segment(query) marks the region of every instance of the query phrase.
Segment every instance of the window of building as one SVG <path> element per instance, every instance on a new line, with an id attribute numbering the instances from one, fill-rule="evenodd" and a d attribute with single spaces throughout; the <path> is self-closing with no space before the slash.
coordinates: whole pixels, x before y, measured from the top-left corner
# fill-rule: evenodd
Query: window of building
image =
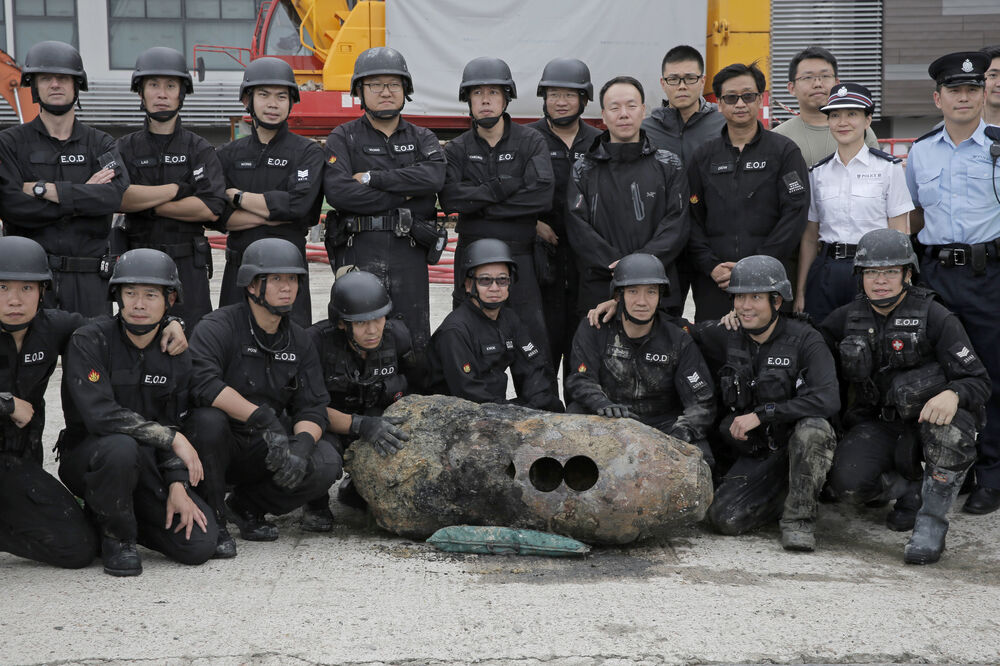
<path id="1" fill-rule="evenodd" d="M 75 0 L 13 0 L 13 14 L 15 58 L 22 59 L 32 45 L 42 41 L 53 40 L 66 42 L 79 49 Z"/>
<path id="2" fill-rule="evenodd" d="M 110 69 L 132 69 L 139 54 L 152 46 L 169 46 L 182 52 L 193 69 L 193 48 L 197 44 L 249 48 L 259 6 L 263 0 L 108 0 Z M 203 54 L 207 70 L 241 70 L 239 63 L 223 54 Z"/>

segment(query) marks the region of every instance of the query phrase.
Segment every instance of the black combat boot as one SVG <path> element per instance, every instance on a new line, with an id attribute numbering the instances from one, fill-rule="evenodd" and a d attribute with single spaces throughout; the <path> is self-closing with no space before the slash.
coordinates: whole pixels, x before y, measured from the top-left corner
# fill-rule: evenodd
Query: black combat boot
<path id="1" fill-rule="evenodd" d="M 337 496 L 339 502 L 355 509 L 364 510 L 367 508 L 367 503 L 359 493 L 350 475 L 346 473 L 339 486 Z"/>
<path id="2" fill-rule="evenodd" d="M 237 553 L 237 549 L 235 540 L 228 531 L 225 511 L 219 511 L 216 516 L 218 528 L 218 533 L 216 549 L 213 555 L 213 559 L 227 559 L 236 557 Z"/>
<path id="3" fill-rule="evenodd" d="M 893 508 L 886 516 L 886 525 L 891 530 L 899 532 L 909 531 L 913 529 L 917 513 L 921 506 L 920 483 L 912 480 L 908 485 L 907 489 L 896 501 Z"/>
<path id="4" fill-rule="evenodd" d="M 122 577 L 129 576 L 139 576 L 142 572 L 142 566 L 140 557 L 137 551 L 135 539 L 119 539 L 115 537 L 104 535 L 102 542 L 102 556 L 104 572 L 109 575 Z"/>
<path id="5" fill-rule="evenodd" d="M 922 505 L 917 513 L 913 532 L 904 549 L 904 561 L 910 564 L 927 564 L 937 562 L 945 547 L 945 539 L 949 523 L 946 515 L 956 497 L 966 471 L 957 472 L 928 465 L 925 471 L 922 489 Z"/>
<path id="6" fill-rule="evenodd" d="M 310 501 L 303 507 L 301 523 L 301 527 L 304 531 L 315 532 L 328 532 L 332 531 L 334 522 L 334 517 L 329 507 L 329 496 L 325 494 L 320 498 Z"/>
<path id="7" fill-rule="evenodd" d="M 277 526 L 267 521 L 263 513 L 258 513 L 244 506 L 235 494 L 231 494 L 225 501 L 225 511 L 227 520 L 236 524 L 243 539 L 250 541 L 275 541 L 279 535 Z"/>

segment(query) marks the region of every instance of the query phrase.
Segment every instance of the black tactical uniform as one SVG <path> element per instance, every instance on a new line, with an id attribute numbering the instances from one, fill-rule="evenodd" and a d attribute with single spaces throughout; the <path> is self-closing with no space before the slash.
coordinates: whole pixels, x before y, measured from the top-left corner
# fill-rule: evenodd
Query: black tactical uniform
<path id="1" fill-rule="evenodd" d="M 680 112 L 673 108 L 664 99 L 660 107 L 654 108 L 649 116 L 643 120 L 642 125 L 654 147 L 674 153 L 686 164 L 700 145 L 717 137 L 726 123 L 724 116 L 718 110 L 718 106 L 702 98 L 699 103 L 699 109 L 685 122 L 681 117 Z"/>
<path id="2" fill-rule="evenodd" d="M 721 136 L 700 146 L 685 166 L 690 183 L 691 231 L 687 251 L 695 274 L 692 283 L 697 310 L 696 321 L 719 318 L 729 311 L 729 298 L 709 275 L 719 263 L 739 260 L 750 255 L 767 255 L 781 260 L 788 275 L 796 275 L 793 264 L 807 220 L 809 201 L 808 171 L 799 149 L 790 139 L 766 130 L 759 123 L 757 134 L 739 152 L 730 142 L 727 128 L 723 128 Z"/>
<path id="3" fill-rule="evenodd" d="M 164 528 L 168 485 L 175 482 L 188 483 L 188 470 L 172 449 L 172 442 L 190 406 L 188 384 L 191 373 L 191 356 L 187 353 L 169 357 L 155 341 L 141 350 L 127 338 L 120 316 L 86 325 L 72 335 L 65 359 L 63 386 L 71 400 L 64 403 L 67 425 L 59 440 L 60 456 L 59 475 L 70 490 L 85 500 L 88 513 L 94 517 L 105 537 L 138 542 L 184 564 L 201 564 L 213 556 L 217 539 L 217 525 L 206 503 L 189 490 L 190 497 L 205 514 L 209 529 L 204 532 L 196 525 L 188 539 L 173 527 Z"/>
<path id="4" fill-rule="evenodd" d="M 688 209 L 688 185 L 678 157 L 670 152 L 656 150 L 641 130 L 639 143 L 611 143 L 606 130 L 583 158 L 575 164 L 568 188 L 569 216 L 567 220 L 570 241 L 580 272 L 580 288 L 577 313 L 581 316 L 606 298 L 611 275 L 610 264 L 631 253 L 651 254 L 661 260 L 672 283 L 677 284 L 676 260 L 686 244 L 690 228 Z M 669 308 L 684 307 L 677 296 L 667 295 L 662 304 Z"/>
<path id="5" fill-rule="evenodd" d="M 106 296 L 108 273 L 101 274 L 101 262 L 109 254 L 108 239 L 113 214 L 119 209 L 124 191 L 129 186 L 129 175 L 124 169 L 113 139 L 107 134 L 75 120 L 70 138 L 62 142 L 49 135 L 40 116 L 28 123 L 12 127 L 0 133 L 0 215 L 3 219 L 6 235 L 26 236 L 38 242 L 47 251 L 54 278 L 54 290 L 45 293 L 45 305 L 93 316 L 111 313 Z M 44 181 L 54 184 L 59 194 L 58 204 L 22 192 L 23 183 L 32 181 Z M 109 184 L 84 184 L 94 173 L 111 164 L 117 164 L 116 175 Z"/>
<path id="6" fill-rule="evenodd" d="M 305 237 L 310 227 L 318 223 L 322 201 L 320 192 L 323 182 L 323 150 L 316 142 L 289 132 L 286 124 L 267 144 L 260 143 L 255 128 L 252 135 L 238 139 L 219 149 L 218 156 L 222 165 L 226 189 L 233 187 L 245 191 L 263 194 L 270 213 L 269 219 L 286 222 L 277 226 L 266 225 L 229 232 L 226 255 L 226 264 L 220 295 L 220 307 L 245 300 L 243 289 L 235 286 L 236 274 L 246 247 L 259 238 L 277 237 L 290 241 L 305 254 Z M 311 300 L 307 274 L 301 281 L 292 316 L 300 326 L 308 326 L 311 321 Z M 222 228 L 234 209 L 227 207 L 220 217 L 219 224 Z"/>
<path id="7" fill-rule="evenodd" d="M 193 195 L 201 200 L 215 216 L 221 214 L 226 203 L 222 170 L 214 149 L 208 141 L 181 126 L 178 117 L 173 135 L 152 134 L 147 128 L 122 137 L 118 141 L 118 148 L 133 184 L 148 185 L 181 184 L 178 199 Z M 211 250 L 204 235 L 204 227 L 222 231 L 224 227 L 221 222 L 185 222 L 157 215 L 154 209 L 126 215 L 129 248 L 154 248 L 171 256 L 177 265 L 184 292 L 184 302 L 173 307 L 171 313 L 184 319 L 189 331 L 212 309 L 209 294 L 209 279 L 213 271 Z"/>

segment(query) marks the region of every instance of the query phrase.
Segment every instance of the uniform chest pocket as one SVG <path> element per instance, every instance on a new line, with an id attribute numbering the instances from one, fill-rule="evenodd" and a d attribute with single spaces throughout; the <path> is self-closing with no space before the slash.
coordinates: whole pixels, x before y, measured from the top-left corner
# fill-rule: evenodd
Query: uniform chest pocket
<path id="1" fill-rule="evenodd" d="M 271 361 L 268 365 L 268 370 L 269 384 L 280 392 L 282 402 L 288 402 L 294 393 L 298 388 L 298 365 L 294 358 L 289 359 L 282 359 L 278 358 L 280 354 L 291 354 L 295 357 L 293 352 L 279 352 Z"/>
<path id="2" fill-rule="evenodd" d="M 30 154 L 28 160 L 31 166 L 31 173 L 26 177 L 43 178 L 52 178 L 55 176 L 56 166 L 58 162 L 58 156 L 48 152 L 40 151 L 35 151 Z"/>
<path id="3" fill-rule="evenodd" d="M 883 190 L 880 182 L 862 182 L 854 184 L 851 189 L 851 196 L 866 199 L 877 199 L 883 197 Z"/>
<path id="4" fill-rule="evenodd" d="M 974 206 L 980 206 L 984 204 L 991 209 L 997 205 L 994 193 L 994 169 L 989 165 L 976 163 L 967 170 L 966 189 L 970 204 Z M 1000 194 L 1000 183 L 996 183 L 996 191 Z"/>
<path id="5" fill-rule="evenodd" d="M 940 190 L 941 182 L 941 173 L 939 170 L 932 173 L 917 173 L 916 176 L 919 203 L 922 208 L 926 208 L 940 204 L 942 194 Z"/>
<path id="6" fill-rule="evenodd" d="M 176 382 L 174 378 L 166 374 L 154 372 L 142 372 L 140 379 L 140 383 L 143 390 L 159 401 L 165 402 L 176 393 Z"/>
<path id="7" fill-rule="evenodd" d="M 758 405 L 761 403 L 784 401 L 791 397 L 791 382 L 789 377 L 784 371 L 776 370 L 764 370 L 756 379 L 754 383 L 754 390 Z"/>
<path id="8" fill-rule="evenodd" d="M 814 189 L 816 199 L 820 201 L 827 201 L 840 197 L 840 188 L 832 185 L 820 185 Z"/>
<path id="9" fill-rule="evenodd" d="M 891 368 L 905 368 L 914 367 L 920 364 L 921 356 L 919 347 L 920 339 L 919 334 L 915 331 L 907 331 L 905 332 L 897 332 L 884 336 L 884 356 Z"/>

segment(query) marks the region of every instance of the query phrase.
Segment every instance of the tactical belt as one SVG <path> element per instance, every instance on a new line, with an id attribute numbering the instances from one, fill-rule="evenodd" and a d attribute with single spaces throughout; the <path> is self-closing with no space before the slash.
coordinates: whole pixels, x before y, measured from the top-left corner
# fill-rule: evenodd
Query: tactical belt
<path id="1" fill-rule="evenodd" d="M 855 257 L 857 245 L 845 243 L 833 243 L 821 242 L 819 251 L 829 257 L 835 259 L 850 259 Z"/>
<path id="2" fill-rule="evenodd" d="M 419 218 L 414 217 L 410 219 L 402 220 L 400 214 L 395 211 L 389 214 L 372 216 L 346 216 L 341 219 L 349 233 L 374 232 L 396 232 L 402 235 L 408 233 L 413 222 L 419 221 Z"/>
<path id="3" fill-rule="evenodd" d="M 48 264 L 51 269 L 60 272 L 75 272 L 80 273 L 99 272 L 101 268 L 101 258 L 48 255 Z"/>
<path id="4" fill-rule="evenodd" d="M 924 251 L 925 256 L 937 261 L 942 265 L 948 267 L 954 267 L 971 266 L 977 275 L 985 273 L 987 258 L 996 261 L 1000 260 L 1000 238 L 985 242 L 972 245 L 956 243 L 943 245 L 931 245 L 925 246 Z"/>

